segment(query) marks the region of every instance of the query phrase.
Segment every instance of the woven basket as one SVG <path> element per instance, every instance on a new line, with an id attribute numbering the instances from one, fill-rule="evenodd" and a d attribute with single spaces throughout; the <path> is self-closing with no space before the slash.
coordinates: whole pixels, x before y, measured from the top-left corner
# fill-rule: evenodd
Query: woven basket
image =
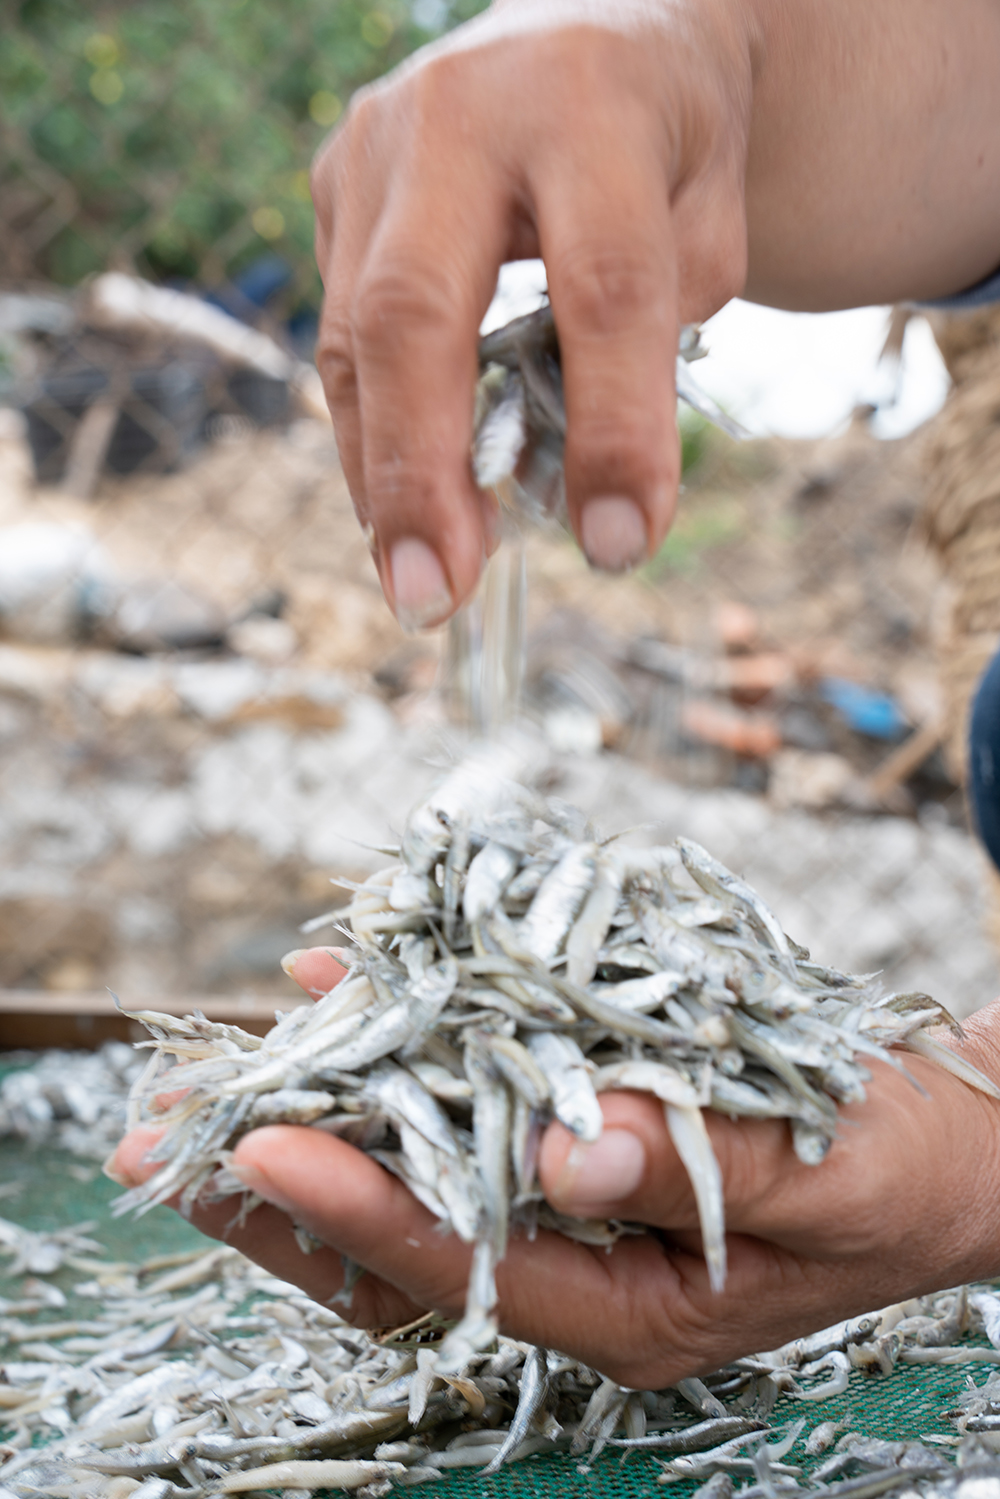
<path id="1" fill-rule="evenodd" d="M 929 541 L 938 552 L 950 587 L 950 610 L 938 643 L 948 729 L 945 750 L 950 772 L 959 784 L 966 785 L 968 724 L 971 702 L 980 677 L 1000 643 L 1000 310 L 1000 306 L 963 314 L 932 314 L 930 322 L 954 384 L 943 409 L 928 430 L 924 459 L 926 482 L 924 520 Z"/>

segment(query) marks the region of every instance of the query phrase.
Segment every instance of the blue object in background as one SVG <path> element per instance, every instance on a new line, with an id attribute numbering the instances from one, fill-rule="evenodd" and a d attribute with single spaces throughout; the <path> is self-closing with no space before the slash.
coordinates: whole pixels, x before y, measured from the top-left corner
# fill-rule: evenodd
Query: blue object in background
<path id="1" fill-rule="evenodd" d="M 259 314 L 273 297 L 289 283 L 292 277 L 292 268 L 282 257 L 272 254 L 262 254 L 231 281 L 203 294 L 205 301 L 243 322 L 255 326 Z"/>
<path id="2" fill-rule="evenodd" d="M 256 258 L 232 281 L 205 293 L 204 300 L 251 326 L 258 326 L 260 314 L 278 293 L 290 284 L 293 274 L 291 265 L 279 255 L 265 253 Z M 312 361 L 318 330 L 318 312 L 306 303 L 292 309 L 284 321 L 285 336 L 298 358 Z"/>
<path id="3" fill-rule="evenodd" d="M 868 737 L 894 741 L 907 731 L 908 723 L 894 699 L 889 695 L 863 686 L 851 680 L 837 677 L 827 677 L 821 681 L 819 691 L 824 700 L 829 703 L 852 730 Z"/>
<path id="4" fill-rule="evenodd" d="M 980 681 L 973 703 L 970 725 L 969 764 L 969 796 L 978 833 L 994 864 L 1000 869 L 1000 652 L 991 661 Z"/>
<path id="5" fill-rule="evenodd" d="M 274 295 L 288 285 L 292 278 L 292 269 L 288 262 L 278 255 L 266 254 L 258 257 L 235 278 L 233 284 L 239 293 L 257 308 L 264 308 Z"/>

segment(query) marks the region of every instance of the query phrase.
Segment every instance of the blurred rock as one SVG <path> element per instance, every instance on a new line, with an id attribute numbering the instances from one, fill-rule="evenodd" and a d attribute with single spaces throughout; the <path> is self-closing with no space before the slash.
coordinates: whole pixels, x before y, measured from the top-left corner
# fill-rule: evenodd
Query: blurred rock
<path id="1" fill-rule="evenodd" d="M 281 665 L 288 661 L 295 653 L 298 643 L 296 632 L 287 621 L 264 614 L 254 614 L 229 626 L 226 632 L 226 642 L 234 652 L 267 665 Z"/>
<path id="2" fill-rule="evenodd" d="M 597 714 L 582 705 L 567 702 L 556 705 L 544 711 L 542 721 L 545 735 L 549 744 L 556 753 L 572 755 L 592 755 L 598 753 L 602 747 L 603 738 L 601 721 Z"/>
<path id="3" fill-rule="evenodd" d="M 185 650 L 221 644 L 226 631 L 226 619 L 221 609 L 211 600 L 187 586 L 168 578 L 146 580 L 130 584 L 122 593 L 104 632 L 120 648 L 143 654 L 177 650 Z"/>
<path id="4" fill-rule="evenodd" d="M 86 977 L 88 981 L 78 987 L 89 988 L 95 974 L 106 960 L 111 947 L 110 925 L 105 913 L 75 900 L 40 896 L 0 900 L 0 985 L 7 988 L 40 987 L 67 988 L 66 978 Z"/>
<path id="5" fill-rule="evenodd" d="M 801 808 L 818 811 L 839 804 L 857 779 L 850 763 L 841 756 L 831 753 L 812 753 L 799 749 L 786 748 L 774 755 L 770 765 L 769 798 L 778 810 Z"/>
<path id="6" fill-rule="evenodd" d="M 77 524 L 50 521 L 23 522 L 0 529 L 0 626 L 9 637 L 39 644 L 65 643 L 77 637 L 95 617 L 99 617 L 110 607 L 115 590 L 110 564 L 102 548 L 87 529 Z"/>
<path id="7" fill-rule="evenodd" d="M 917 725 L 941 720 L 945 710 L 944 692 L 938 672 L 932 666 L 919 662 L 904 663 L 897 672 L 894 681 L 895 695 L 906 717 L 912 724 Z"/>

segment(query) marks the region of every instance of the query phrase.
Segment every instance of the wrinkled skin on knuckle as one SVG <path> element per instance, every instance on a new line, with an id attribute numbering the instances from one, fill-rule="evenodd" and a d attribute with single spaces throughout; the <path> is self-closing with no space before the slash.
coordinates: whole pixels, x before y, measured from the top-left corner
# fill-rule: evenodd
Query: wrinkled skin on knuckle
<path id="1" fill-rule="evenodd" d="M 366 205 L 380 177 L 377 167 L 380 157 L 376 137 L 381 125 L 380 105 L 374 94 L 361 90 L 354 95 L 342 120 L 318 148 L 310 170 L 310 191 L 316 214 L 315 253 L 321 276 L 325 276 L 332 251 L 335 226 L 339 212 L 352 210 L 350 194 L 345 195 L 345 186 L 364 185 L 365 191 L 359 192 L 353 203 L 353 213 Z"/>
<path id="2" fill-rule="evenodd" d="M 584 469 L 599 466 L 603 469 L 611 467 L 630 477 L 637 488 L 649 489 L 676 477 L 677 445 L 667 416 L 661 411 L 649 412 L 630 406 L 623 409 L 585 409 L 577 412 L 582 421 L 569 435 L 573 464 Z M 594 400 L 608 399 L 607 391 L 594 393 Z"/>
<path id="3" fill-rule="evenodd" d="M 550 255 L 554 305 L 558 302 L 556 316 L 575 337 L 610 338 L 641 324 L 645 333 L 655 322 L 666 321 L 667 312 L 662 270 L 654 253 L 633 240 L 576 246 Z"/>
<path id="4" fill-rule="evenodd" d="M 774 1193 L 783 1189 L 790 1176 L 802 1169 L 793 1151 L 790 1129 L 784 1120 L 750 1121 L 737 1122 L 708 1114 L 707 1126 L 726 1189 L 727 1203 L 738 1202 L 741 1214 L 750 1214 L 762 1222 L 766 1219 Z"/>
<path id="5" fill-rule="evenodd" d="M 712 1320 L 701 1311 L 690 1295 L 675 1261 L 660 1245 L 650 1241 L 650 1254 L 634 1267 L 637 1273 L 629 1277 L 616 1295 L 609 1296 L 606 1315 L 609 1331 L 605 1348 L 597 1348 L 591 1361 L 603 1374 L 633 1388 L 660 1388 L 706 1363 L 712 1364 L 711 1343 L 714 1332 Z"/>
<path id="6" fill-rule="evenodd" d="M 404 342 L 416 348 L 422 335 L 440 335 L 441 328 L 450 328 L 458 322 L 455 289 L 439 266 L 431 262 L 418 260 L 412 253 L 410 257 L 380 255 L 365 271 L 359 281 L 350 314 L 351 331 L 359 356 L 374 361 L 391 360 Z"/>
<path id="7" fill-rule="evenodd" d="M 323 311 L 315 359 L 322 381 L 327 400 L 334 412 L 340 407 L 357 401 L 357 381 L 350 329 L 345 317 L 329 309 Z"/>
<path id="8" fill-rule="evenodd" d="M 407 519 L 415 535 L 432 526 L 429 517 L 439 509 L 441 464 L 433 448 L 415 455 L 389 454 L 382 456 L 366 455 L 365 482 L 367 498 L 377 512 L 376 527 L 390 527 L 397 520 Z M 440 543 L 440 528 L 433 528 Z"/>
<path id="9" fill-rule="evenodd" d="M 619 136 L 633 129 L 636 139 L 648 138 L 656 123 L 648 117 L 658 102 L 664 78 L 643 39 L 608 27 L 583 22 L 524 38 L 519 58 L 520 70 L 528 69 L 531 83 L 551 104 L 554 130 L 562 123 L 564 139 L 571 139 L 580 126 L 592 126 L 595 108 L 600 108 Z"/>
<path id="10" fill-rule="evenodd" d="M 443 51 L 425 59 L 407 75 L 404 86 L 409 140 L 417 144 L 417 150 L 439 149 L 444 141 L 455 140 L 457 122 L 462 121 L 467 130 L 470 116 L 477 117 L 481 114 L 483 90 L 491 88 L 496 68 L 484 67 L 477 52 L 451 52 Z"/>

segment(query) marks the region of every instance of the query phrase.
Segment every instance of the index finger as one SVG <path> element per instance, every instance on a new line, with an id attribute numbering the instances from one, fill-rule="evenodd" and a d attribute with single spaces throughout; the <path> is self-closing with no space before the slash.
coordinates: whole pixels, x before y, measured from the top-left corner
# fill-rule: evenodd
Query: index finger
<path id="1" fill-rule="evenodd" d="M 479 324 L 491 298 L 508 236 L 509 206 L 501 169 L 454 130 L 455 113 L 437 70 L 425 67 L 412 84 L 423 95 L 404 160 L 397 162 L 365 261 L 354 281 L 337 271 L 338 247 L 335 237 L 328 321 L 349 326 L 358 400 L 365 510 L 374 533 L 383 588 L 405 628 L 422 628 L 442 622 L 475 588 L 486 549 L 482 498 L 472 477 L 470 454 Z"/>

